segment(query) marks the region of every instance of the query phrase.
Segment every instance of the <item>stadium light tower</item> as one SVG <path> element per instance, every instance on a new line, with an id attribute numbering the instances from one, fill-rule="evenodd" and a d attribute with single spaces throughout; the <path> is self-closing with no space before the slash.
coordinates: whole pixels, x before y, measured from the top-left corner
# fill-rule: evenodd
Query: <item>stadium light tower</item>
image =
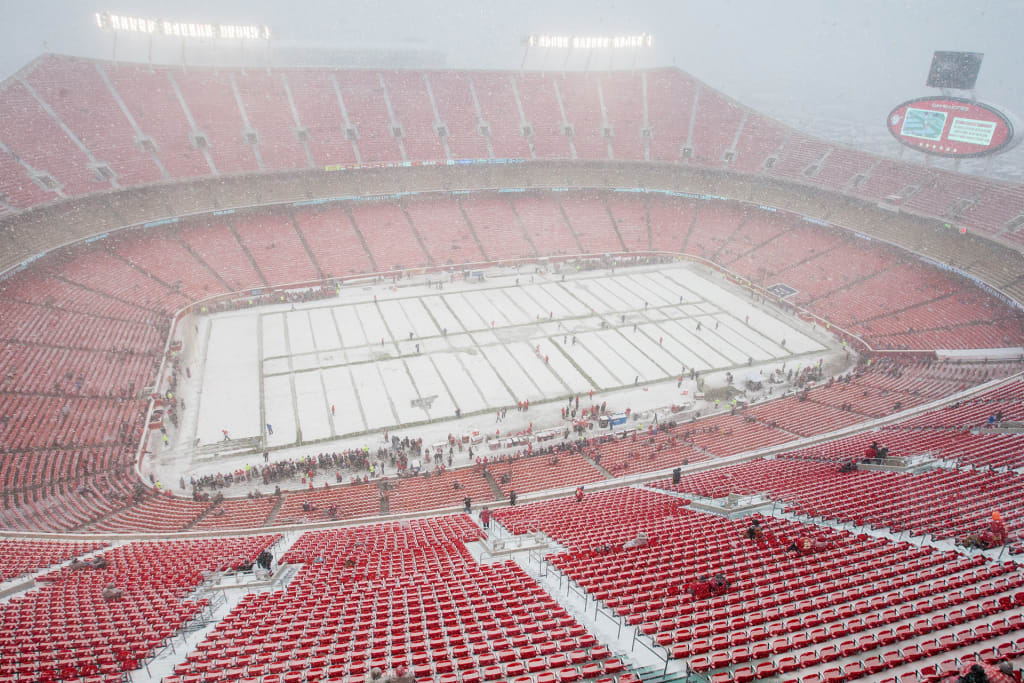
<path id="1" fill-rule="evenodd" d="M 112 32 L 112 59 L 116 62 L 117 39 L 119 33 L 136 33 L 148 35 L 148 61 L 152 61 L 153 36 L 162 36 L 181 39 L 182 64 L 186 61 L 185 49 L 187 40 L 201 39 L 235 41 L 242 45 L 248 40 L 263 40 L 269 56 L 270 28 L 266 25 L 244 25 L 173 21 L 115 14 L 107 12 L 97 12 L 94 16 L 97 28 Z"/>
<path id="2" fill-rule="evenodd" d="M 531 48 L 544 49 L 543 67 L 551 50 L 565 50 L 565 56 L 561 67 L 564 71 L 573 52 L 579 50 L 586 50 L 587 56 L 584 71 L 589 69 L 591 59 L 595 50 L 608 52 L 609 61 L 608 70 L 612 70 L 614 54 L 631 50 L 633 54 L 632 68 L 635 68 L 637 56 L 640 49 L 653 47 L 653 37 L 647 33 L 630 35 L 594 36 L 531 34 L 523 39 L 524 53 L 520 69 L 524 68 Z"/>

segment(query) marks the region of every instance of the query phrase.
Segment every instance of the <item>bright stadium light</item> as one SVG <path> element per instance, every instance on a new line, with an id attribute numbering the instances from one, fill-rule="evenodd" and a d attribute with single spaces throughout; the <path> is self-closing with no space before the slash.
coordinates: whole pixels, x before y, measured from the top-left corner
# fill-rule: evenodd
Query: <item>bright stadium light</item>
<path id="1" fill-rule="evenodd" d="M 613 49 L 651 47 L 653 42 L 650 34 L 643 33 L 635 35 L 607 36 L 536 35 L 529 35 L 526 40 L 527 47 L 566 49 L 581 49 L 585 50 L 598 49 Z"/>
<path id="2" fill-rule="evenodd" d="M 113 14 L 105 12 L 97 12 L 95 16 L 96 24 L 100 29 L 116 32 L 127 32 L 187 38 L 254 39 L 264 39 L 269 40 L 271 36 L 269 27 L 265 25 L 239 25 L 169 21 Z"/>
<path id="3" fill-rule="evenodd" d="M 552 48 L 559 54 L 564 55 L 562 70 L 566 68 L 572 55 L 586 54 L 585 69 L 589 69 L 592 55 L 607 56 L 609 70 L 617 55 L 631 54 L 634 68 L 640 52 L 645 48 L 651 48 L 653 44 L 652 36 L 646 32 L 641 34 L 600 36 L 588 35 L 568 35 L 532 34 L 523 39 L 524 53 L 520 69 L 524 68 L 531 49 L 541 49 L 546 63 L 547 56 Z"/>

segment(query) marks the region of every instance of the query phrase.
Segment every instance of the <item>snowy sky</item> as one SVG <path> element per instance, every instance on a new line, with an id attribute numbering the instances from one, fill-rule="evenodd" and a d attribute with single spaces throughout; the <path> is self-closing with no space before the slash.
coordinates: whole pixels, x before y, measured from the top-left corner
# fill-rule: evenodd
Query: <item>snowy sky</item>
<path id="1" fill-rule="evenodd" d="M 1024 81 L 1020 74 L 1024 45 L 1017 34 L 1024 23 L 1024 0 L 702 0 L 598 0 L 587 3 L 544 0 L 447 0 L 435 3 L 400 0 L 296 0 L 289 2 L 258 0 L 4 0 L 0 5 L 0 77 L 7 77 L 44 50 L 96 57 L 111 57 L 111 37 L 96 28 L 91 17 L 96 10 L 173 20 L 269 24 L 278 40 L 338 46 L 416 41 L 444 52 L 448 66 L 460 68 L 518 68 L 523 59 L 522 37 L 532 33 L 575 34 L 615 34 L 649 32 L 656 45 L 638 64 L 642 66 L 675 65 L 744 102 L 795 125 L 829 137 L 885 135 L 885 114 L 902 100 L 933 93 L 923 85 L 933 50 L 979 51 L 986 53 L 977 90 L 980 98 L 1024 113 Z M 527 67 L 560 68 L 563 57 L 536 52 L 527 59 Z M 591 68 L 606 68 L 608 57 L 595 57 Z M 174 55 L 175 44 L 164 46 L 167 55 Z M 131 50 L 126 39 L 120 49 Z"/>

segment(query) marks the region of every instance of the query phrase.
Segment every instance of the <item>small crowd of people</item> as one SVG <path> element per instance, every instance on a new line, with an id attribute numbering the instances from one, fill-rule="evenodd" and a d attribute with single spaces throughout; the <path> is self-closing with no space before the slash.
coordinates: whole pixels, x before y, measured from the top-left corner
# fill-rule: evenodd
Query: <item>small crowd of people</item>
<path id="1" fill-rule="evenodd" d="M 204 494 L 204 489 L 228 488 L 236 484 L 261 484 L 267 486 L 298 478 L 313 489 L 315 478 L 326 474 L 323 485 L 328 488 L 332 473 L 334 484 L 345 483 L 345 471 L 349 477 L 349 483 L 365 483 L 384 476 L 384 468 L 387 464 L 395 468 L 397 477 L 415 476 L 421 473 L 410 466 L 411 460 L 422 457 L 427 463 L 431 461 L 430 449 L 423 448 L 423 440 L 391 436 L 387 446 L 380 446 L 372 453 L 369 447 L 352 448 L 337 452 L 326 452 L 273 462 L 269 461 L 269 451 L 264 451 L 264 465 L 247 464 L 233 471 L 191 477 L 188 483 L 192 490 L 193 500 L 209 500 Z M 462 451 L 462 443 L 449 434 L 448 468 L 451 463 L 456 444 Z M 436 454 L 435 473 L 446 471 L 442 454 Z M 187 486 L 183 477 L 179 483 L 183 490 Z M 250 494 L 249 498 L 262 496 L 256 492 Z"/>
<path id="2" fill-rule="evenodd" d="M 873 441 L 865 450 L 863 454 L 863 460 L 868 461 L 883 459 L 890 457 L 890 453 L 888 447 L 879 444 L 877 441 Z M 844 474 L 856 471 L 859 460 L 856 458 L 852 458 L 840 463 L 839 472 Z"/>
<path id="3" fill-rule="evenodd" d="M 231 472 L 204 475 L 199 477 L 192 477 L 189 482 L 194 494 L 205 489 L 227 488 L 237 483 L 248 483 L 255 482 L 268 485 L 295 477 L 309 478 L 322 471 L 336 468 L 358 471 L 370 471 L 377 468 L 371 461 L 368 448 L 350 449 L 340 452 L 323 453 L 273 462 L 269 462 L 269 451 L 264 454 L 265 464 L 261 466 L 248 464 Z M 341 476 L 338 471 L 335 476 Z"/>
<path id="4" fill-rule="evenodd" d="M 203 303 L 198 311 L 203 314 L 212 314 L 249 308 L 260 305 L 272 305 L 286 303 L 301 303 L 321 300 L 338 296 L 337 286 L 329 283 L 319 287 L 302 290 L 293 290 L 282 292 L 273 292 L 241 298 Z"/>
<path id="5" fill-rule="evenodd" d="M 869 460 L 874 459 L 883 459 L 889 457 L 889 448 L 883 445 L 879 445 L 877 441 L 873 441 L 865 450 L 864 454 L 864 458 Z"/>
<path id="6" fill-rule="evenodd" d="M 76 557 L 71 560 L 69 567 L 72 570 L 97 569 L 106 569 L 109 565 L 108 561 L 101 555 L 89 560 L 83 560 Z"/>
<path id="7" fill-rule="evenodd" d="M 728 591 L 729 582 L 723 574 L 718 573 L 709 579 L 707 576 L 702 576 L 695 581 L 685 585 L 683 591 L 697 599 L 705 599 L 716 596 L 723 595 Z"/>

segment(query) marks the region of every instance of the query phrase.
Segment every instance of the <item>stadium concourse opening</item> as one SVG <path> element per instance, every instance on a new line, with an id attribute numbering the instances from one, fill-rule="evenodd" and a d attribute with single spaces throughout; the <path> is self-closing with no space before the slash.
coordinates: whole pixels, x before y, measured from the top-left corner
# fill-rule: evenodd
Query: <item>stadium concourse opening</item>
<path id="1" fill-rule="evenodd" d="M 166 67 L 44 55 L 0 89 L 0 320 L 0 468 L 3 484 L 0 518 L 0 681 L 415 681 L 545 683 L 576 681 L 940 681 L 977 665 L 991 681 L 1024 658 L 1024 455 L 1021 187 L 870 154 L 791 130 L 674 68 L 592 73 Z"/>

